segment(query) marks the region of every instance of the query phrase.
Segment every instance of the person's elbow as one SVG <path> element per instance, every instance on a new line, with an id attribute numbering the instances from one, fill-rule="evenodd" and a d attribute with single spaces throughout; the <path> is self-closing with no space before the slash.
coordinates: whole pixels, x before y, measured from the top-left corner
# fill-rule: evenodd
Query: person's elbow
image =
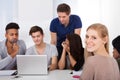
<path id="1" fill-rule="evenodd" d="M 59 69 L 62 70 L 65 68 L 62 66 L 58 66 Z"/>
<path id="2" fill-rule="evenodd" d="M 59 63 L 58 64 L 58 68 L 61 70 L 63 70 L 65 66 L 63 64 Z"/>

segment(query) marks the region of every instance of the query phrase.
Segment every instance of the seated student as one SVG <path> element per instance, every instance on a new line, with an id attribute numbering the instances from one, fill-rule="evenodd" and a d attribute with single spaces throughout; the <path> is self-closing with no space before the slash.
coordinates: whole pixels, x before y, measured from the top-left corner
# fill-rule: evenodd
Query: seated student
<path id="1" fill-rule="evenodd" d="M 6 32 L 5 35 L 6 39 L 1 42 L 0 43 L 0 59 L 1 57 L 0 62 L 0 70 L 7 70 L 16 69 L 16 55 L 24 55 L 26 50 L 26 46 L 23 40 L 18 40 L 19 33 L 18 28 L 19 30 L 19 25 L 16 23 L 12 23 L 14 22 L 7 24 L 6 29 L 5 27 Z"/>
<path id="2" fill-rule="evenodd" d="M 113 49 L 113 57 L 117 60 L 119 68 L 120 71 L 120 35 L 118 36 L 112 41 Z"/>
<path id="3" fill-rule="evenodd" d="M 48 62 L 49 70 L 53 70 L 57 68 L 57 58 L 58 54 L 57 49 L 55 45 L 48 44 L 43 41 L 44 35 L 42 28 L 38 26 L 35 26 L 31 27 L 31 28 L 29 32 L 29 36 L 30 34 L 32 38 L 35 44 L 36 45 L 34 45 L 27 49 L 26 54 L 27 55 L 47 55 Z"/>
<path id="4" fill-rule="evenodd" d="M 115 59 L 109 55 L 109 48 L 108 50 L 109 44 L 108 46 L 109 38 L 108 31 L 105 25 L 98 23 L 96 23 L 91 25 L 87 28 L 86 33 L 86 40 L 85 38 L 86 49 L 89 53 L 93 53 L 94 54 L 93 56 L 89 56 L 85 62 L 84 66 L 83 67 L 82 73 L 80 79 L 81 80 L 120 80 L 120 75 L 118 65 Z"/>
<path id="5" fill-rule="evenodd" d="M 62 43 L 63 49 L 61 57 L 58 63 L 59 70 L 60 69 L 62 69 L 67 68 L 72 69 L 77 71 L 81 69 L 84 63 L 84 48 L 83 48 L 81 39 L 79 35 L 75 34 L 69 34 L 66 36 L 66 40 Z"/>

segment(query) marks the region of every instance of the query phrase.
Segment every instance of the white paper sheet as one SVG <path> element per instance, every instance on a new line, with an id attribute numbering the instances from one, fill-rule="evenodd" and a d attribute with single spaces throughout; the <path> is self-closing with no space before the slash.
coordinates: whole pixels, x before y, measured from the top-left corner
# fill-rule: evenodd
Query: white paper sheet
<path id="1" fill-rule="evenodd" d="M 17 71 L 15 70 L 0 70 L 0 76 L 10 76 L 11 75 L 15 72 Z"/>
<path id="2" fill-rule="evenodd" d="M 73 75 L 79 75 L 80 76 L 82 72 L 82 70 L 78 71 L 73 71 Z"/>
<path id="3" fill-rule="evenodd" d="M 69 74 L 73 74 L 71 75 L 75 80 L 79 80 L 80 76 L 82 72 L 82 70 L 78 71 L 74 71 L 74 70 Z"/>

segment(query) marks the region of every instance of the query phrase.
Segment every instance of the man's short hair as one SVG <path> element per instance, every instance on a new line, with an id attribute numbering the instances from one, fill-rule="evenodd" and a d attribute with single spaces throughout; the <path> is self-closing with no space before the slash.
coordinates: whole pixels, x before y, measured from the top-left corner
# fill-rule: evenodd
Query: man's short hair
<path id="1" fill-rule="evenodd" d="M 38 26 L 35 26 L 31 27 L 31 28 L 29 32 L 29 35 L 33 35 L 31 34 L 39 31 L 42 35 L 44 34 L 42 28 Z"/>
<path id="2" fill-rule="evenodd" d="M 120 55 L 120 35 L 118 36 L 114 39 L 113 38 L 112 44 L 114 48 L 116 48 Z"/>
<path id="3" fill-rule="evenodd" d="M 17 29 L 18 30 L 19 29 L 19 25 L 16 23 L 12 22 L 8 24 L 7 25 L 5 29 L 7 31 L 9 29 Z"/>
<path id="4" fill-rule="evenodd" d="M 60 4 L 59 4 L 57 8 L 57 12 L 64 12 L 68 15 L 69 15 L 71 11 L 70 6 L 64 3 Z"/>

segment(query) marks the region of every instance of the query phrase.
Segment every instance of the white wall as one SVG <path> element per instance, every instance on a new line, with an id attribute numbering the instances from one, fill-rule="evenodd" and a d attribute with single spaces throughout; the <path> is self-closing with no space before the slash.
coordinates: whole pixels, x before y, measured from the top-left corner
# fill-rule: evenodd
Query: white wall
<path id="1" fill-rule="evenodd" d="M 101 11 L 102 17 L 102 22 L 108 27 L 110 39 L 110 50 L 112 54 L 112 50 L 113 48 L 111 43 L 114 38 L 119 35 L 120 35 L 120 30 L 119 32 L 120 28 L 119 25 L 120 27 L 120 8 L 119 10 L 120 4 L 120 0 L 101 0 L 102 6 L 101 4 L 102 13 Z"/>
<path id="2" fill-rule="evenodd" d="M 17 7 L 16 6 L 18 5 L 14 4 L 18 1 L 14 0 L 0 0 L 0 41 L 1 41 L 6 37 L 4 35 L 5 31 L 5 27 L 7 24 L 8 23 L 12 21 L 15 21 L 16 17 L 16 13 L 17 14 L 15 10 L 16 10 Z"/>
<path id="3" fill-rule="evenodd" d="M 45 39 L 44 37 L 45 42 L 49 43 L 50 41 L 49 27 L 49 23 L 53 16 L 53 10 L 52 12 L 53 6 L 53 2 L 50 0 L 18 0 L 18 21 L 21 27 L 20 32 L 20 38 L 24 40 L 26 43 L 27 47 L 31 46 L 32 44 L 33 46 L 33 42 L 30 36 L 29 35 L 29 31 L 32 26 L 37 25 L 43 28 L 45 35 Z"/>

